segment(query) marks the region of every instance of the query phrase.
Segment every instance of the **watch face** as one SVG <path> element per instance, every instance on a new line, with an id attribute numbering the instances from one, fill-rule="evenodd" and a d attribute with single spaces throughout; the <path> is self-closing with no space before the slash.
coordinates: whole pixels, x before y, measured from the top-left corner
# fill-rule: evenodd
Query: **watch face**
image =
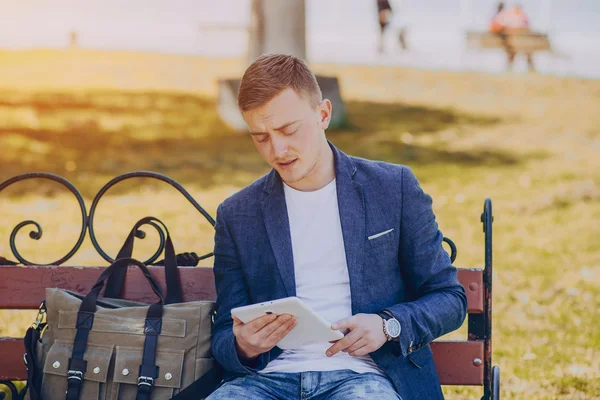
<path id="1" fill-rule="evenodd" d="M 393 338 L 397 338 L 400 334 L 401 330 L 401 327 L 399 321 L 393 318 L 387 321 L 386 325 L 386 329 L 388 333 L 389 336 Z"/>

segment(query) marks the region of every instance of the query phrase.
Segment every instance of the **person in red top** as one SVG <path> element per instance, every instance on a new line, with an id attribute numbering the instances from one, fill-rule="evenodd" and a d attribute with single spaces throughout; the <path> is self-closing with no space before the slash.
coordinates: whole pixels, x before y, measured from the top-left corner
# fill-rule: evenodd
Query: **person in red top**
<path id="1" fill-rule="evenodd" d="M 498 4 L 497 12 L 490 22 L 489 31 L 493 33 L 498 34 L 502 37 L 505 45 L 505 49 L 507 53 L 508 68 L 511 69 L 516 53 L 507 40 L 509 35 L 521 32 L 529 32 L 529 19 L 523 10 L 520 5 L 515 5 L 509 8 L 505 8 L 503 1 Z M 529 70 L 534 71 L 533 59 L 531 53 L 526 53 Z"/>

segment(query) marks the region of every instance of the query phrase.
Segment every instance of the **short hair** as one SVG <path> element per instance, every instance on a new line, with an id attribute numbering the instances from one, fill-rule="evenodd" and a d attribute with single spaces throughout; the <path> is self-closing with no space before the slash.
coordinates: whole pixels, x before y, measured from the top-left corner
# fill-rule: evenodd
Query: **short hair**
<path id="1" fill-rule="evenodd" d="M 314 74 L 309 68 L 305 61 L 290 55 L 280 54 L 265 54 L 256 59 L 246 70 L 241 80 L 238 92 L 238 107 L 242 113 L 262 106 L 271 100 L 284 90 L 290 87 L 302 98 L 308 100 L 314 109 L 322 100 L 322 93 Z"/>

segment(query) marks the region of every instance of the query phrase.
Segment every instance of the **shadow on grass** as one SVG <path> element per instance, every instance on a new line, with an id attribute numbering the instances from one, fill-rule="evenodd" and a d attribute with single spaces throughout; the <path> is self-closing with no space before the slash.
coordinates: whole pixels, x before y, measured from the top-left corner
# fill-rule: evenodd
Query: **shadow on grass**
<path id="1" fill-rule="evenodd" d="M 395 132 L 409 132 L 414 135 L 438 132 L 450 128 L 460 129 L 460 127 L 468 125 L 489 126 L 503 122 L 500 118 L 482 115 L 465 114 L 452 109 L 418 106 L 399 103 L 381 103 L 352 101 L 347 104 L 349 119 L 345 128 L 352 131 L 361 131 L 368 132 L 378 131 Z"/>
<path id="2" fill-rule="evenodd" d="M 77 110 L 88 110 L 96 112 L 108 111 L 114 113 L 143 113 L 149 110 L 174 111 L 180 111 L 180 106 L 189 106 L 206 107 L 214 104 L 213 100 L 205 97 L 184 93 L 173 93 L 156 91 L 140 92 L 131 93 L 106 90 L 76 92 L 51 92 L 37 93 L 27 96 L 20 95 L 20 91 L 5 91 L 3 98 L 0 102 L 0 108 L 15 109 L 24 107 L 39 112 L 61 112 Z"/>
<path id="3" fill-rule="evenodd" d="M 9 116 L 0 127 L 0 147 L 3 155 L 0 159 L 0 182 L 20 173 L 37 171 L 52 172 L 67 178 L 87 197 L 95 195 L 104 183 L 117 175 L 134 170 L 150 170 L 166 174 L 184 185 L 191 184 L 206 188 L 217 185 L 245 185 L 268 171 L 268 167 L 257 153 L 249 136 L 232 131 L 219 121 L 213 99 L 174 93 L 108 92 L 22 94 L 8 93 L 0 104 L 0 114 Z M 328 133 L 328 137 L 345 152 L 352 155 L 398 163 L 426 164 L 509 165 L 521 162 L 512 155 L 489 150 L 468 152 L 447 151 L 434 140 L 431 146 L 406 145 L 400 138 L 405 131 L 414 136 L 427 133 L 435 135 L 450 129 L 460 133 L 463 126 L 489 126 L 503 122 L 497 118 L 460 113 L 453 110 L 413 106 L 402 104 L 381 104 L 369 102 L 348 102 L 347 108 L 350 119 L 347 126 Z M 49 194 L 63 189 L 55 185 L 22 182 L 10 194 L 19 194 L 37 189 Z M 115 187 L 114 191 L 129 191 L 132 185 L 123 184 Z"/>

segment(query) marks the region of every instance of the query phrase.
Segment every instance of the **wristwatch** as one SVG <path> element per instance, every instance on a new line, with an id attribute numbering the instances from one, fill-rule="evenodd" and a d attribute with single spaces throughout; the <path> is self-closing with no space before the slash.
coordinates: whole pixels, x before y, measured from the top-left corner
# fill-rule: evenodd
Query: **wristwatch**
<path id="1" fill-rule="evenodd" d="M 399 338 L 401 331 L 401 327 L 400 322 L 389 313 L 384 311 L 378 312 L 377 313 L 383 320 L 383 331 L 388 341 L 396 340 Z"/>

